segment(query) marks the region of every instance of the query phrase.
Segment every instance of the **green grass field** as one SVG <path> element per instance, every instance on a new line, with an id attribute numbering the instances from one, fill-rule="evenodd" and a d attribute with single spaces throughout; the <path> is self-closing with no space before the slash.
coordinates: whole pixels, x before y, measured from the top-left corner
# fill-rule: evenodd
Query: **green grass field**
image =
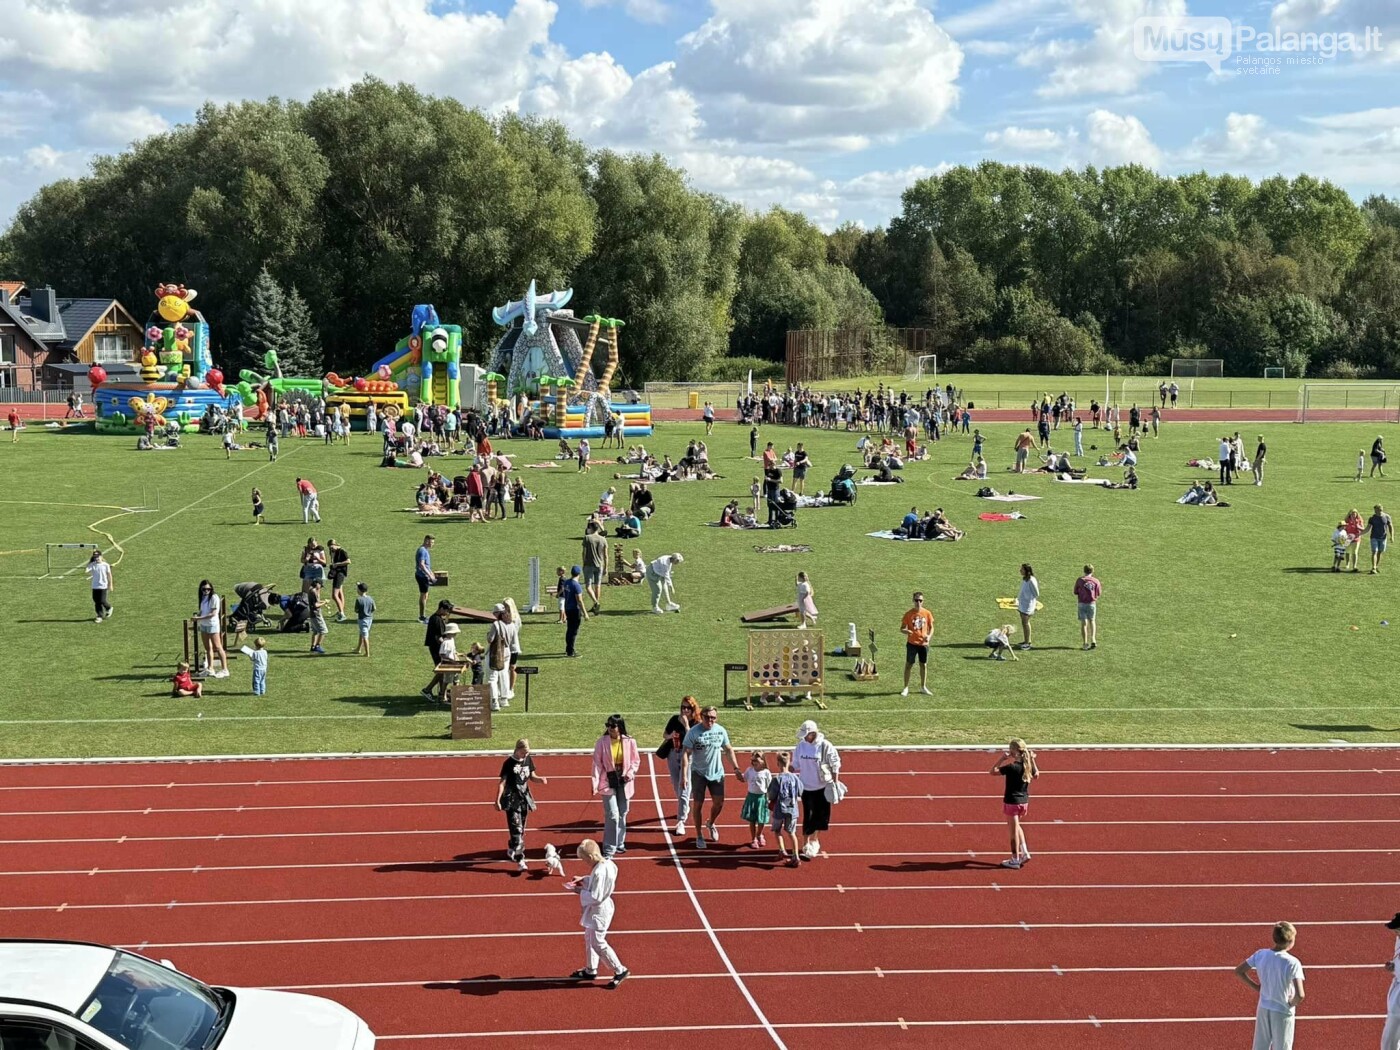
<path id="1" fill-rule="evenodd" d="M 723 481 L 655 487 L 659 512 L 640 543 L 647 556 L 684 551 L 676 582 L 681 615 L 650 616 L 644 587 L 608 588 L 604 614 L 583 625 L 579 661 L 562 660 L 562 631 L 552 616 L 526 617 L 524 662 L 541 666 L 528 716 L 519 700 L 497 720 L 493 742 L 448 742 L 445 713 L 416 695 L 428 676 L 412 578 L 413 552 L 426 526 L 409 508 L 418 473 L 378 469 L 378 443 L 359 435 L 350 448 L 286 441 L 278 464 L 251 450 L 227 462 L 214 437 L 192 437 L 180 451 L 138 454 L 131 439 L 29 428 L 15 445 L 0 440 L 4 487 L 0 680 L 5 683 L 0 754 L 10 756 L 203 754 L 498 747 L 524 734 L 537 746 L 581 746 L 596 739 L 606 712 L 625 711 L 637 736 L 650 741 L 682 693 L 719 700 L 722 663 L 746 659 L 742 611 L 791 601 L 795 572 L 809 571 L 830 649 L 844 641 L 848 621 L 878 631 L 882 681 L 849 681 L 850 660 L 831 659 L 824 725 L 843 743 L 951 743 L 995 741 L 1012 732 L 1040 742 L 1400 741 L 1400 714 L 1382 681 L 1400 629 L 1395 562 L 1379 577 L 1328 574 L 1330 532 L 1349 507 L 1400 502 L 1400 480 L 1351 482 L 1357 450 L 1373 440 L 1378 426 L 1270 424 L 1268 485 L 1234 485 L 1229 509 L 1192 509 L 1173 502 L 1194 475 L 1185 460 L 1214 453 L 1222 424 L 1169 424 L 1141 455 L 1142 491 L 1117 493 L 1004 474 L 1015 425 L 985 427 L 993 484 L 1046 497 L 1020 506 L 1027 520 L 986 524 L 974 485 L 950 480 L 969 458 L 968 438 L 947 439 L 896 488 L 862 488 L 856 508 L 802 511 L 798 530 L 743 532 L 705 528 L 730 496 L 748 496 L 747 428 L 719 425 L 710 446 Z M 270 635 L 269 696 L 253 699 L 246 659 L 199 701 L 169 699 L 168 687 L 199 578 L 209 576 L 225 595 L 247 578 L 295 589 L 300 548 L 310 532 L 342 542 L 379 603 L 372 658 L 353 658 L 354 624 L 332 625 L 326 658 L 307 654 L 307 635 Z M 579 560 L 582 520 L 613 476 L 605 467 L 581 477 L 571 468 L 522 472 L 539 497 L 523 521 L 483 524 L 436 520 L 435 567 L 451 572 L 456 603 L 483 608 L 509 593 L 524 605 L 530 554 L 551 568 Z M 1015 593 L 1020 562 L 1033 562 L 1044 593 L 1034 650 L 1016 663 L 986 661 L 981 638 L 1008 615 L 994 601 Z M 95 625 L 83 573 L 43 580 L 45 542 L 118 544 L 114 619 Z M 924 589 L 937 619 L 931 697 L 899 697 L 902 652 L 898 623 L 914 587 Z M 943 507 L 969 535 L 959 544 L 881 542 L 863 534 L 895 525 L 910 505 Z M 771 428 L 762 435 L 780 449 L 805 439 L 816 463 L 808 489 L 825 488 L 840 462 L 856 460 L 853 435 Z M 1097 652 L 1081 652 L 1070 585 L 1087 559 L 1105 584 Z M 748 744 L 786 743 L 806 709 L 728 713 Z M 303 527 L 292 481 L 301 473 L 320 487 L 324 525 Z M 667 424 L 647 445 L 678 456 L 700 426 Z M 269 524 L 251 525 L 249 492 L 257 484 L 268 499 Z M 808 542 L 812 554 L 755 554 L 755 543 Z M 551 443 L 514 443 L 518 464 L 546 459 Z"/>

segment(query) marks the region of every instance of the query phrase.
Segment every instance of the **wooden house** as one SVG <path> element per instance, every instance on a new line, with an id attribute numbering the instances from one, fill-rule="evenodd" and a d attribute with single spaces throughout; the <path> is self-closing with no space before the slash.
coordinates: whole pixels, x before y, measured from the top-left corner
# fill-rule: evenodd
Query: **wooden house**
<path id="1" fill-rule="evenodd" d="M 137 357 L 143 341 L 143 327 L 117 300 L 100 298 L 59 298 L 49 286 L 27 292 L 21 282 L 0 282 L 0 388 L 11 387 L 25 390 L 48 389 L 62 390 L 84 385 L 86 372 L 94 363 L 106 366 L 131 364 Z"/>

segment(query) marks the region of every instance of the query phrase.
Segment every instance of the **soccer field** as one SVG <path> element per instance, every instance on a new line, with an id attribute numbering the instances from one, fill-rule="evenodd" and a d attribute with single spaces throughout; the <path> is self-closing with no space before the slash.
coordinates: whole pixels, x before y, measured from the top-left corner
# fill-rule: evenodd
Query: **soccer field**
<path id="1" fill-rule="evenodd" d="M 551 615 L 525 617 L 522 663 L 539 665 L 528 716 L 520 701 L 495 718 L 495 740 L 449 743 L 445 710 L 417 696 L 429 676 L 412 575 L 413 553 L 425 530 L 439 537 L 433 563 L 454 581 L 444 592 L 458 604 L 485 609 L 508 593 L 525 605 L 528 556 L 541 556 L 547 586 L 554 566 L 579 562 L 583 519 L 612 480 L 612 468 L 523 470 L 538 498 L 524 520 L 473 524 L 407 514 L 420 472 L 379 469 L 379 444 L 361 435 L 348 447 L 286 441 L 278 464 L 251 450 L 227 460 L 215 437 L 191 437 L 180 451 L 135 453 L 132 439 L 28 428 L 16 445 L 0 442 L 5 530 L 0 560 L 6 600 L 0 614 L 3 756 L 212 754 L 499 747 L 527 734 L 536 747 L 591 745 L 607 712 L 622 710 L 645 743 L 684 692 L 719 701 L 722 664 L 746 659 L 741 612 L 790 602 L 799 568 L 812 578 L 828 651 L 845 641 L 847 622 L 878 633 L 880 682 L 850 681 L 850 659 L 830 658 L 823 725 L 835 739 L 850 743 L 975 743 L 1019 735 L 1038 742 L 1372 742 L 1400 740 L 1400 722 L 1382 674 L 1394 650 L 1397 563 L 1378 576 L 1330 574 L 1330 533 L 1349 508 L 1392 503 L 1393 479 L 1353 482 L 1357 449 L 1370 447 L 1379 425 L 1268 425 L 1268 484 L 1232 486 L 1229 508 L 1199 509 L 1174 503 L 1193 478 L 1215 477 L 1185 465 L 1189 458 L 1214 455 L 1223 424 L 1171 424 L 1145 441 L 1139 492 L 1111 491 L 1004 473 L 1017 425 L 984 427 L 992 485 L 1044 497 L 1024 504 L 989 504 L 974 497 L 977 484 L 950 480 L 969 460 L 969 437 L 945 439 L 895 487 L 861 487 L 856 507 L 800 511 L 797 530 L 740 532 L 705 527 L 732 496 L 746 501 L 756 464 L 748 458 L 748 428 L 720 424 L 709 444 L 722 481 L 654 486 L 658 512 L 638 544 L 648 557 L 683 551 L 675 582 L 681 614 L 650 616 L 645 587 L 607 587 L 603 613 L 582 626 L 579 660 L 562 660 L 563 630 Z M 170 699 L 169 686 L 199 579 L 209 577 L 225 596 L 244 579 L 295 591 L 299 552 L 308 535 L 339 540 L 379 604 L 370 659 L 354 657 L 354 624 L 331 625 L 327 657 L 308 654 L 308 635 L 270 635 L 269 695 L 254 699 L 246 659 L 196 701 Z M 1032 562 L 1043 591 L 1033 650 L 1014 663 L 987 661 L 982 637 L 1016 615 L 998 609 L 995 599 L 1015 595 L 1020 562 Z M 914 588 L 924 589 L 937 620 L 928 696 L 899 697 L 903 645 L 897 627 Z M 116 565 L 115 618 L 94 624 L 85 577 L 72 561 L 45 579 L 45 543 L 100 542 Z M 815 463 L 807 490 L 825 489 L 841 462 L 859 462 L 853 434 L 766 428 L 778 451 L 805 440 Z M 941 506 L 968 537 L 957 544 L 884 542 L 865 534 L 895 526 L 910 506 Z M 1087 560 L 1104 583 L 1098 650 L 1081 652 L 1071 585 Z M 807 707 L 728 714 L 750 744 L 786 744 Z M 324 525 L 304 528 L 292 485 L 299 474 L 319 487 Z M 647 446 L 678 458 L 700 425 L 665 424 Z M 553 444 L 506 443 L 518 465 L 548 460 Z M 251 524 L 249 496 L 254 485 L 268 498 L 268 524 Z M 756 554 L 765 543 L 810 543 L 811 554 Z M 1024 521 L 981 522 L 979 512 L 1021 510 Z M 485 631 L 464 626 L 459 649 Z M 1085 445 L 1104 445 L 1102 431 L 1085 431 Z M 457 457 L 439 464 L 448 475 L 464 469 Z M 1251 453 L 1259 426 L 1241 428 Z"/>

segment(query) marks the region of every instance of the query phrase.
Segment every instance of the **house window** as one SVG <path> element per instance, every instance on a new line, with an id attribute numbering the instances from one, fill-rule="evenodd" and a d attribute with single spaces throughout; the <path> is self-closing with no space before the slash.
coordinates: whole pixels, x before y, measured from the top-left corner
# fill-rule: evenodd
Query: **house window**
<path id="1" fill-rule="evenodd" d="M 117 334 L 95 335 L 94 348 L 94 363 L 122 363 L 130 360 L 130 351 L 124 336 Z"/>
<path id="2" fill-rule="evenodd" d="M 15 343 L 13 335 L 0 334 L 0 365 L 13 365 L 17 364 Z"/>

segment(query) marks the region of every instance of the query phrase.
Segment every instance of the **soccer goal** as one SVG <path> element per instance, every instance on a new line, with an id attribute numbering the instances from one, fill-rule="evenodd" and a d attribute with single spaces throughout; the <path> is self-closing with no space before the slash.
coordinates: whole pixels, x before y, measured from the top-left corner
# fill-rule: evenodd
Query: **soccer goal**
<path id="1" fill-rule="evenodd" d="M 905 379 L 910 382 L 930 379 L 936 383 L 938 375 L 938 362 L 937 355 L 931 354 L 911 355 L 908 359 L 908 363 L 905 374 Z"/>
<path id="2" fill-rule="evenodd" d="M 1178 405 L 1191 405 L 1194 380 L 1147 378 L 1126 378 L 1121 383 L 1119 405 L 1130 405 L 1135 402 L 1142 408 L 1161 401 L 1160 392 L 1163 383 L 1169 388 L 1174 384 L 1178 387 Z"/>
<path id="3" fill-rule="evenodd" d="M 1223 359 L 1202 359 L 1173 359 L 1170 373 L 1173 378 L 1223 378 Z"/>
<path id="4" fill-rule="evenodd" d="M 1263 378 L 1268 379 L 1286 379 L 1286 369 L 1283 367 L 1265 367 L 1263 373 Z"/>
<path id="5" fill-rule="evenodd" d="M 1350 421 L 1400 422 L 1400 386 L 1387 383 L 1370 382 L 1366 383 L 1328 383 L 1304 384 L 1299 387 L 1297 422 Z"/>
<path id="6" fill-rule="evenodd" d="M 79 573 L 99 548 L 97 544 L 89 543 L 45 543 L 45 578 L 63 579 L 72 577 Z"/>

